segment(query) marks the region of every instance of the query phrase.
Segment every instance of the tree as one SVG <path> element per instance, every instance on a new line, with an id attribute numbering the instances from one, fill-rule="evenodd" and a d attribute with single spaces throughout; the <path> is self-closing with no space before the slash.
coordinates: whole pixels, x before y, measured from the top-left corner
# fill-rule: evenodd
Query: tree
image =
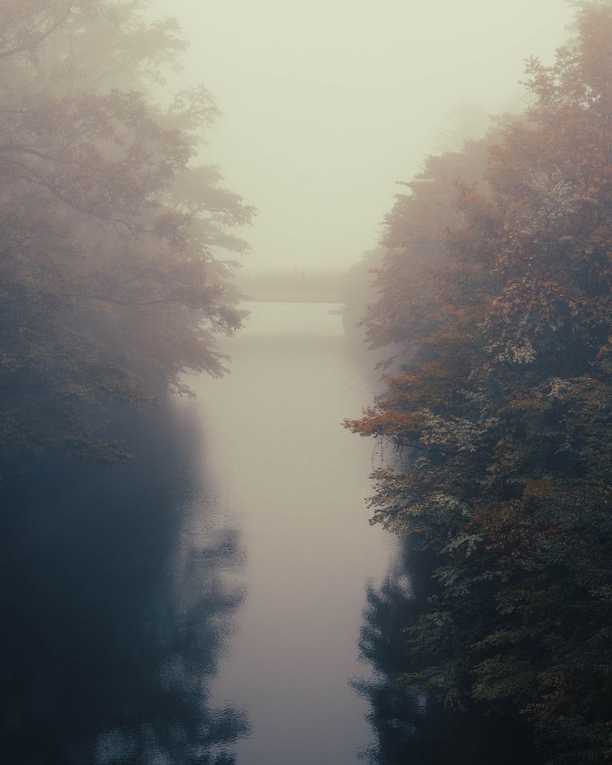
<path id="1" fill-rule="evenodd" d="M 183 46 L 175 22 L 148 23 L 145 19 L 146 4 L 135 0 L 18 1 L 3 7 L 3 28 L 0 34 L 0 174 L 2 178 L 0 286 L 1 326 L 0 387 L 3 395 L 0 428 L 7 451 L 52 443 L 100 443 L 105 409 L 115 400 L 153 400 L 170 390 L 183 391 L 182 374 L 187 369 L 221 374 L 224 362 L 213 341 L 216 333 L 236 331 L 241 321 L 229 279 L 235 254 L 245 251 L 245 243 L 230 230 L 248 223 L 254 213 L 238 196 L 224 189 L 218 169 L 199 163 L 204 133 L 217 111 L 205 89 L 175 95 L 165 104 L 156 95 L 165 68 L 174 63 Z"/>
<path id="2" fill-rule="evenodd" d="M 482 177 L 458 187 L 448 233 L 437 240 L 435 251 L 421 245 L 420 222 L 436 215 L 436 177 L 395 207 L 387 223 L 388 240 L 399 245 L 390 250 L 381 277 L 382 298 L 370 317 L 372 338 L 397 339 L 403 344 L 404 371 L 388 381 L 386 392 L 361 420 L 347 423 L 355 432 L 392 441 L 399 455 L 394 466 L 377 472 L 377 492 L 373 498 L 374 521 L 415 538 L 436 560 L 428 609 L 408 631 L 405 646 L 414 663 L 414 679 L 434 697 L 462 707 L 487 702 L 492 713 L 526 715 L 537 732 L 545 760 L 553 762 L 608 762 L 612 756 L 612 738 L 609 627 L 612 616 L 612 532 L 611 497 L 612 453 L 607 433 L 612 419 L 610 369 L 612 325 L 612 196 L 612 9 L 608 3 L 590 3 L 579 9 L 576 35 L 548 68 L 535 59 L 529 63 L 526 84 L 533 101 L 525 116 L 501 119 L 489 138 L 488 160 Z M 452 168 L 454 158 L 448 154 L 433 163 Z M 427 212 L 412 217 L 404 212 L 424 206 Z M 432 659 L 424 665 L 422 647 Z"/>

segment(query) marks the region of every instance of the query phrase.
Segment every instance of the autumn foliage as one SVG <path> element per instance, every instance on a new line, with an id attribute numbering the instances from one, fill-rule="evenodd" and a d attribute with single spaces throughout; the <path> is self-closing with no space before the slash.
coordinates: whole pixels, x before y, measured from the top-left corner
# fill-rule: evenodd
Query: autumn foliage
<path id="1" fill-rule="evenodd" d="M 402 680 L 407 688 L 418 688 L 437 702 L 462 710 L 486 707 L 491 715 L 528 719 L 537 749 L 534 762 L 612 762 L 612 442 L 612 11 L 608 3 L 587 3 L 580 8 L 574 37 L 549 66 L 530 60 L 525 81 L 531 105 L 523 115 L 499 118 L 485 140 L 466 144 L 464 151 L 431 158 L 424 171 L 397 200 L 386 222 L 386 257 L 377 277 L 378 297 L 367 320 L 372 345 L 392 344 L 401 369 L 387 380 L 385 391 L 362 418 L 346 423 L 357 434 L 377 437 L 393 446 L 387 466 L 376 473 L 376 492 L 371 501 L 374 521 L 410 539 L 414 554 L 434 559 L 427 598 L 413 624 L 404 630 L 403 648 L 410 671 Z"/>

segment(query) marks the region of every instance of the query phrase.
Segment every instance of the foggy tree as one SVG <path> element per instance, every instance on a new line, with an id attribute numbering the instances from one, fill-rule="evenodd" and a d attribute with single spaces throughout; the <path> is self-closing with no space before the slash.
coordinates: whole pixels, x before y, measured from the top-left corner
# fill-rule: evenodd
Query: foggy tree
<path id="1" fill-rule="evenodd" d="M 458 165 L 474 166 L 472 143 L 461 156 L 451 154 L 430 160 L 426 175 L 410 185 L 411 194 L 399 199 L 387 222 L 387 256 L 379 278 L 380 299 L 369 315 L 372 342 L 401 344 L 403 370 L 388 381 L 386 391 L 362 419 L 347 423 L 356 433 L 387 439 L 397 448 L 395 464 L 378 471 L 373 520 L 410 537 L 435 560 L 427 606 L 402 639 L 411 672 L 403 680 L 438 702 L 470 710 L 485 702 L 491 714 L 523 715 L 530 720 L 541 747 L 541 762 L 609 762 L 612 697 L 609 630 L 612 613 L 611 447 L 609 435 L 612 407 L 611 359 L 612 313 L 612 183 L 610 147 L 612 143 L 612 9 L 608 3 L 581 3 L 575 36 L 549 67 L 531 60 L 526 79 L 532 105 L 523 116 L 503 118 L 482 147 L 488 155 L 481 177 L 466 180 Z M 449 209 L 451 184 L 442 180 L 445 173 L 460 179 Z"/>
<path id="2" fill-rule="evenodd" d="M 204 135 L 217 110 L 203 87 L 164 99 L 163 73 L 176 62 L 183 46 L 176 23 L 146 21 L 147 3 L 131 0 L 20 0 L 3 5 L 0 39 L 0 171 L 2 182 L 0 219 L 1 387 L 0 431 L 4 445 L 38 446 L 55 441 L 81 446 L 101 441 L 96 429 L 107 406 L 114 400 L 150 400 L 181 388 L 181 373 L 187 369 L 221 374 L 224 360 L 215 347 L 214 334 L 234 331 L 241 323 L 229 280 L 234 255 L 244 251 L 245 244 L 231 229 L 249 222 L 253 210 L 223 187 L 218 169 L 200 163 Z"/>

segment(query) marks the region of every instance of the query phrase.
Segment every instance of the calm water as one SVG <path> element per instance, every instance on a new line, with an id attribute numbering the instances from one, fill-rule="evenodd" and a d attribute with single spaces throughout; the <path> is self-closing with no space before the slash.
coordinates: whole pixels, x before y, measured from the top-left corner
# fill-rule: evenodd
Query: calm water
<path id="1" fill-rule="evenodd" d="M 347 434 L 339 425 L 343 417 L 358 414 L 371 395 L 344 342 L 340 317 L 328 305 L 256 304 L 246 330 L 227 346 L 233 358 L 231 375 L 222 380 L 191 379 L 199 397 L 155 418 L 117 412 L 117 426 L 130 442 L 135 459 L 123 465 L 92 466 L 67 457 L 28 466 L 24 474 L 4 484 L 1 538 L 3 630 L 0 636 L 1 738 L 6 760 L 23 765 L 137 765 L 227 764 L 234 754 L 241 765 L 353 764 L 372 742 L 365 703 L 349 683 L 368 672 L 358 659 L 358 643 L 368 583 L 380 583 L 392 553 L 388 537 L 368 525 L 363 502 L 373 461 L 370 443 Z"/>
<path id="2" fill-rule="evenodd" d="M 226 516 L 226 522 L 240 529 L 245 555 L 246 598 L 214 689 L 215 698 L 247 709 L 253 733 L 238 744 L 239 762 L 245 765 L 325 762 L 341 765 L 358 762 L 358 753 L 369 745 L 370 736 L 365 705 L 348 684 L 351 678 L 365 670 L 358 662 L 357 644 L 368 579 L 380 580 L 389 560 L 389 537 L 369 526 L 363 499 L 369 493 L 368 476 L 372 467 L 372 445 L 340 428 L 342 417 L 358 414 L 371 395 L 346 347 L 341 320 L 331 305 L 303 304 L 254 304 L 248 328 L 231 344 L 232 374 L 226 380 L 198 382 L 201 417 L 206 424 L 211 470 L 216 480 L 218 506 Z"/>

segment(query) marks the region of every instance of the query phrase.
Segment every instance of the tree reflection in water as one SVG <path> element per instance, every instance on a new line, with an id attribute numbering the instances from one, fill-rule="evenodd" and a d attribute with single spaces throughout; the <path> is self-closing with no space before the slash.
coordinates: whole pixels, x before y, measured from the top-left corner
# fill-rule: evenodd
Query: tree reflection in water
<path id="1" fill-rule="evenodd" d="M 0 637 L 2 693 L 0 730 L 4 760 L 22 765 L 185 765 L 228 765 L 234 761 L 230 745 L 248 731 L 244 717 L 233 709 L 212 709 L 208 689 L 242 594 L 228 586 L 223 571 L 240 563 L 236 534 L 208 527 L 198 477 L 198 447 L 187 419 L 167 414 L 154 424 L 132 417 L 128 429 L 134 458 L 127 463 L 108 466 L 86 464 L 65 455 L 31 465 L 28 475 L 2 482 L 3 629 Z"/>
<path id="2" fill-rule="evenodd" d="M 431 584 L 432 563 L 424 553 L 405 541 L 400 555 L 380 589 L 369 587 L 360 642 L 361 654 L 371 668 L 371 679 L 355 681 L 353 686 L 367 700 L 370 710 L 368 716 L 374 732 L 376 743 L 364 756 L 375 765 L 510 765 L 541 765 L 542 761 L 522 720 L 505 716 L 502 709 L 493 711 L 479 704 L 469 708 L 438 700 L 411 681 L 411 675 L 421 669 L 405 649 L 410 629 L 414 625 L 432 593 Z M 427 659 L 433 664 L 435 656 Z"/>

